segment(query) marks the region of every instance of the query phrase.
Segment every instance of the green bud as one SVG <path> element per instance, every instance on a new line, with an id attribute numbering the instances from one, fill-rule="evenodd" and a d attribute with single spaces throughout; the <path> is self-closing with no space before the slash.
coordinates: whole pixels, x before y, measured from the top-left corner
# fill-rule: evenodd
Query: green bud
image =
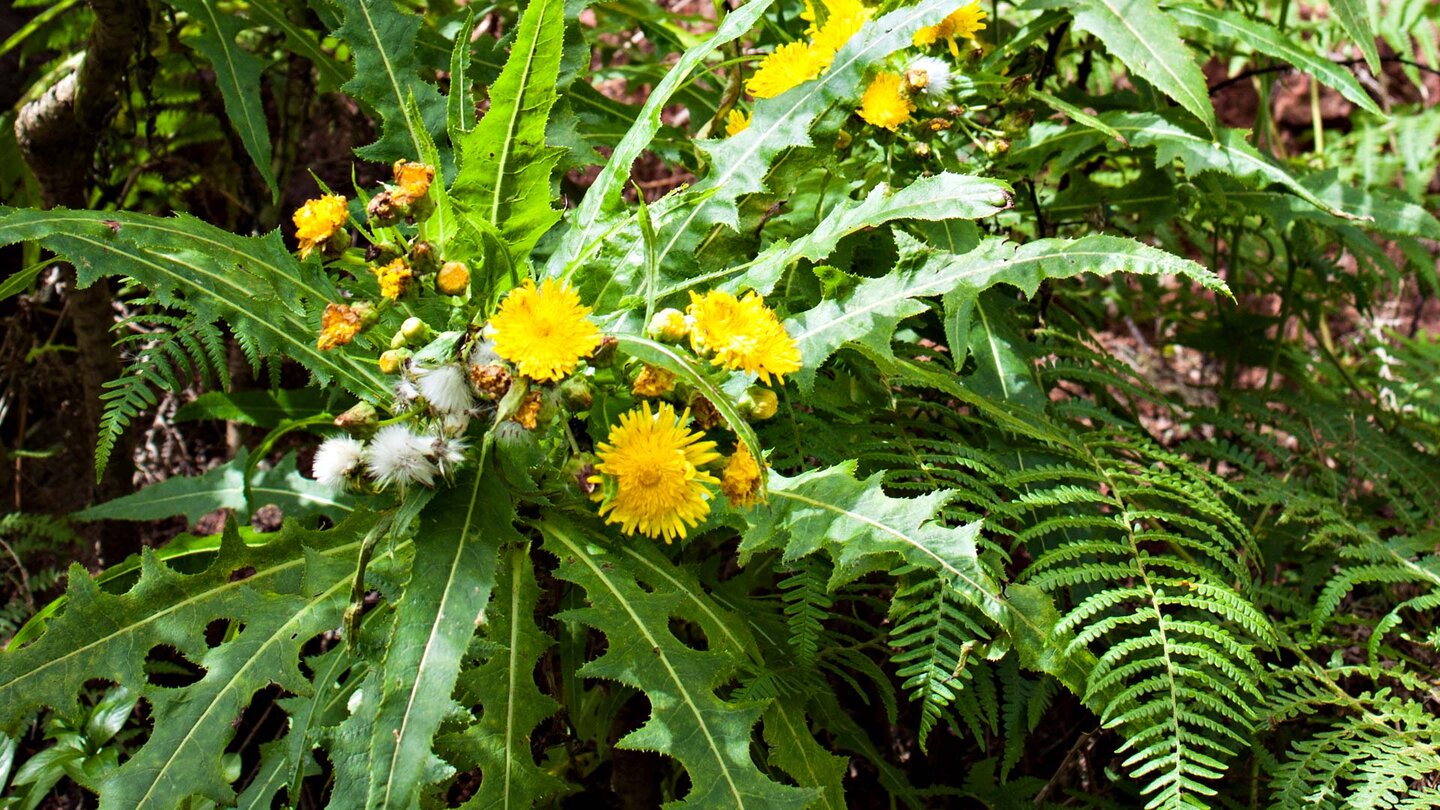
<path id="1" fill-rule="evenodd" d="M 752 386 L 747 391 L 744 397 L 740 400 L 739 405 L 742 412 L 749 419 L 753 421 L 762 421 L 772 418 L 778 411 L 778 397 L 774 392 L 767 388 L 760 386 Z"/>
<path id="2" fill-rule="evenodd" d="M 391 349 L 381 354 L 379 361 L 379 367 L 382 373 L 389 374 L 394 374 L 398 373 L 403 369 L 405 362 L 410 356 L 410 351 L 403 349 Z"/>
<path id="3" fill-rule="evenodd" d="M 361 431 L 366 432 L 377 423 L 377 411 L 370 403 L 360 402 L 336 417 L 334 421 L 335 425 L 351 432 Z"/>
<path id="4" fill-rule="evenodd" d="M 412 316 L 406 319 L 402 324 L 400 331 L 407 340 L 419 343 L 427 343 L 433 336 L 433 330 L 420 318 Z"/>
<path id="5" fill-rule="evenodd" d="M 417 241 L 411 245 L 409 256 L 409 263 L 414 273 L 418 275 L 427 275 L 438 270 L 440 263 L 438 253 L 434 246 L 426 241 Z"/>
<path id="6" fill-rule="evenodd" d="M 573 375 L 558 387 L 559 394 L 563 403 L 573 411 L 581 411 L 589 408 L 593 402 L 593 392 L 589 382 L 585 377 L 578 375 Z"/>

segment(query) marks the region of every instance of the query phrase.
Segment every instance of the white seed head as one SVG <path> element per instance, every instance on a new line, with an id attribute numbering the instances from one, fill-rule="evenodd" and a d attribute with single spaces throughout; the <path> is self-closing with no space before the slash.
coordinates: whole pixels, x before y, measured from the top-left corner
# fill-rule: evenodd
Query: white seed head
<path id="1" fill-rule="evenodd" d="M 394 384 L 395 406 L 397 410 L 405 410 L 421 395 L 416 383 L 407 376 L 403 376 Z"/>
<path id="2" fill-rule="evenodd" d="M 448 364 L 434 368 L 422 368 L 416 370 L 418 390 L 434 410 L 442 414 L 462 413 L 470 409 L 474 404 L 466 374 L 458 365 Z"/>
<path id="3" fill-rule="evenodd" d="M 925 82 L 923 87 L 919 88 L 919 94 L 927 99 L 932 100 L 939 96 L 943 96 L 950 88 L 952 80 L 952 71 L 950 66 L 941 59 L 929 56 L 919 56 L 908 65 L 908 71 L 923 72 L 925 75 Z"/>
<path id="4" fill-rule="evenodd" d="M 407 426 L 397 424 L 384 427 L 377 432 L 367 449 L 365 455 L 367 470 L 380 486 L 385 487 L 395 484 L 402 488 L 411 483 L 418 483 L 432 487 L 438 469 L 428 456 L 431 450 L 431 439 L 414 433 Z"/>
<path id="5" fill-rule="evenodd" d="M 335 490 L 343 488 L 349 475 L 355 471 L 362 463 L 365 448 L 363 442 L 344 435 L 327 438 L 318 448 L 313 461 L 312 474 L 320 484 Z"/>
<path id="6" fill-rule="evenodd" d="M 469 363 L 473 365 L 485 366 L 499 363 L 503 361 L 495 351 L 493 339 L 482 339 L 474 344 L 470 352 Z"/>
<path id="7" fill-rule="evenodd" d="M 442 475 L 450 476 L 460 464 L 465 460 L 468 444 L 462 439 L 439 433 L 426 436 L 430 449 L 429 455 L 435 462 Z"/>

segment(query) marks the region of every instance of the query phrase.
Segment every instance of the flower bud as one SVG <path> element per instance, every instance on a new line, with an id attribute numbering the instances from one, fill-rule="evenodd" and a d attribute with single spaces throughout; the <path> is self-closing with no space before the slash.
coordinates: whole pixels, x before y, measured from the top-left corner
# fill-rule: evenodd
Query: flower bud
<path id="1" fill-rule="evenodd" d="M 386 264 L 400 256 L 400 251 L 392 244 L 384 242 L 380 243 L 373 243 L 366 246 L 364 255 L 367 262 L 379 264 Z"/>
<path id="2" fill-rule="evenodd" d="M 588 453 L 579 453 L 570 457 L 561 469 L 561 473 L 569 483 L 573 483 L 583 495 L 588 497 L 596 495 L 600 488 L 599 483 L 592 480 L 597 474 L 595 468 L 598 459 L 595 455 Z"/>
<path id="3" fill-rule="evenodd" d="M 463 262 L 451 261 L 443 264 L 437 275 L 436 282 L 437 291 L 445 295 L 462 295 L 468 290 L 470 281 L 470 271 Z"/>
<path id="4" fill-rule="evenodd" d="M 371 199 L 367 207 L 367 213 L 374 224 L 381 227 L 389 227 L 394 225 L 401 219 L 402 211 L 395 203 L 390 192 L 382 191 Z"/>
<path id="5" fill-rule="evenodd" d="M 601 343 L 591 356 L 588 362 L 593 368 L 605 368 L 613 363 L 618 350 L 618 341 L 612 336 L 603 336 Z"/>
<path id="6" fill-rule="evenodd" d="M 435 247 L 428 241 L 417 241 L 411 245 L 409 256 L 409 262 L 412 269 L 417 275 L 426 275 L 436 271 L 439 266 L 439 257 Z"/>
<path id="7" fill-rule="evenodd" d="M 593 403 L 593 391 L 588 380 L 584 377 L 579 375 L 573 375 L 558 387 L 558 391 L 564 405 L 573 411 L 581 411 L 589 408 Z"/>
<path id="8" fill-rule="evenodd" d="M 410 354 L 409 352 L 403 349 L 391 349 L 382 353 L 379 359 L 379 367 L 382 373 L 389 374 L 397 374 L 402 370 Z"/>
<path id="9" fill-rule="evenodd" d="M 402 324 L 400 331 L 407 340 L 422 343 L 428 342 L 433 337 L 433 331 L 424 321 L 417 317 L 412 316 L 406 319 Z"/>
<path id="10" fill-rule="evenodd" d="M 646 334 L 651 339 L 667 343 L 679 343 L 689 335 L 690 325 L 685 316 L 680 310 L 673 308 L 667 308 L 655 313 L 648 326 Z"/>
<path id="11" fill-rule="evenodd" d="M 767 388 L 760 386 L 753 386 L 747 390 L 745 397 L 740 400 L 739 405 L 746 417 L 753 421 L 762 421 L 772 418 L 778 412 L 778 397 L 774 392 Z"/>
<path id="12" fill-rule="evenodd" d="M 408 340 L 402 331 L 397 331 L 392 337 L 390 344 L 390 349 L 401 349 L 408 345 Z"/>
<path id="13" fill-rule="evenodd" d="M 367 402 L 360 402 L 336 417 L 333 424 L 354 433 L 357 429 L 365 429 L 375 426 L 377 419 L 377 413 L 375 408 Z"/>
<path id="14" fill-rule="evenodd" d="M 362 328 L 368 328 L 377 323 L 380 317 L 380 313 L 378 309 L 368 302 L 361 301 L 351 306 L 352 311 L 359 316 Z"/>

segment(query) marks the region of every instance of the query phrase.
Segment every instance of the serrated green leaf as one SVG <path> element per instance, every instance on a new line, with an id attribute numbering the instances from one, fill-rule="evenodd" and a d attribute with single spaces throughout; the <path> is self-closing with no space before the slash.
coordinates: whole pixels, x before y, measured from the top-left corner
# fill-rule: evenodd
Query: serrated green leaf
<path id="1" fill-rule="evenodd" d="M 253 21 L 266 26 L 283 34 L 288 48 L 293 52 L 308 59 L 317 69 L 320 79 L 318 88 L 323 92 L 332 91 L 339 88 L 350 76 L 349 68 L 319 46 L 316 33 L 291 21 L 284 7 L 276 0 L 247 0 L 248 14 Z"/>
<path id="2" fill-rule="evenodd" d="M 144 551 L 139 581 L 122 595 L 105 592 L 78 565 L 71 569 L 66 608 L 50 622 L 46 633 L 28 646 L 0 656 L 0 727 L 11 729 L 42 706 L 72 712 L 87 682 L 97 678 L 117 683 L 149 701 L 155 725 L 149 737 L 101 786 L 102 808 L 174 808 L 194 794 L 226 805 L 235 801 L 223 763 L 225 743 L 236 733 L 232 724 L 256 692 L 273 682 L 297 694 L 306 694 L 310 686 L 298 669 L 301 648 L 314 636 L 338 625 L 353 574 L 360 535 L 374 520 L 374 515 L 352 518 L 329 532 L 311 532 L 289 523 L 265 545 L 244 545 L 231 524 L 217 558 L 204 571 L 186 576 L 164 565 L 152 550 Z M 151 685 L 144 669 L 148 650 L 165 644 L 204 670 L 201 680 L 181 688 Z M 231 639 L 209 648 L 203 630 L 212 621 L 238 618 L 242 625 Z"/>
<path id="3" fill-rule="evenodd" d="M 751 0 L 737 9 L 728 12 L 720 26 L 710 38 L 686 51 L 649 95 L 639 113 L 570 218 L 573 226 L 564 233 L 559 245 L 552 255 L 549 266 L 552 275 L 564 276 L 585 260 L 604 240 L 605 214 L 619 208 L 623 190 L 633 164 L 661 128 L 661 113 L 679 87 L 689 79 L 691 72 L 719 48 L 747 33 L 775 0 Z"/>
<path id="4" fill-rule="evenodd" d="M 740 196 L 765 191 L 765 177 L 774 158 L 789 147 L 813 147 L 811 128 L 827 111 L 853 103 L 861 93 L 871 68 L 894 52 L 911 46 L 915 30 L 936 22 L 955 9 L 954 0 L 923 0 L 914 6 L 900 8 L 869 22 L 837 53 L 826 73 L 775 98 L 756 101 L 750 126 L 733 137 L 699 144 L 709 157 L 713 169 L 703 180 L 681 193 L 663 199 L 653 207 L 661 242 L 656 261 L 664 268 L 671 257 L 692 253 L 700 238 L 715 225 L 736 228 L 739 219 L 736 201 Z"/>
<path id="5" fill-rule="evenodd" d="M 743 533 L 740 548 L 742 561 L 763 550 L 780 550 L 784 560 L 797 560 L 823 549 L 836 562 L 835 580 L 847 577 L 846 568 L 870 570 L 879 564 L 875 557 L 890 558 L 888 568 L 894 568 L 897 560 L 934 572 L 949 581 L 961 597 L 982 615 L 1003 627 L 1008 614 L 998 585 L 979 560 L 976 544 L 980 522 L 954 527 L 944 525 L 937 515 L 953 494 L 940 489 L 915 498 L 897 499 L 884 493 L 882 472 L 862 481 L 856 479 L 854 461 L 788 478 L 772 472 L 769 500 L 749 511 L 750 524 Z"/>
<path id="6" fill-rule="evenodd" d="M 509 58 L 490 92 L 491 106 L 482 120 L 470 131 L 456 138 L 460 154 L 460 170 L 452 190 L 457 206 L 470 217 L 480 219 L 497 229 L 506 243 L 510 265 L 522 265 L 538 240 L 561 216 L 551 205 L 551 175 L 561 151 L 545 144 L 546 122 L 557 97 L 555 86 L 559 71 L 564 35 L 563 0 L 536 0 L 526 5 Z"/>
<path id="7" fill-rule="evenodd" d="M 446 121 L 446 103 L 435 85 L 420 78 L 415 52 L 417 32 L 421 24 L 421 15 L 398 9 L 392 0 L 336 0 L 343 13 L 343 22 L 335 34 L 349 44 L 355 58 L 353 78 L 341 88 L 350 96 L 371 106 L 381 117 L 381 135 L 375 143 L 356 150 L 356 154 L 367 160 L 390 162 L 400 159 L 419 159 L 424 152 L 425 135 L 435 142 L 441 141 Z M 423 122 L 418 124 L 407 117 L 405 107 L 413 94 Z"/>
<path id="8" fill-rule="evenodd" d="M 499 647 L 485 663 L 461 675 L 456 694 L 462 703 L 481 707 L 480 719 L 463 731 L 464 767 L 479 766 L 483 777 L 478 791 L 462 806 L 470 808 L 529 808 L 565 787 L 564 782 L 536 764 L 531 751 L 531 733 L 538 724 L 553 714 L 559 704 L 539 690 L 533 678 L 537 662 L 553 641 L 535 625 L 535 611 L 539 595 L 528 545 L 515 545 L 502 551 L 492 609 L 488 613 L 487 637 Z"/>
<path id="9" fill-rule="evenodd" d="M 279 389 L 271 391 L 206 392 L 180 407 L 172 418 L 176 422 L 215 420 L 231 421 L 259 427 L 272 428 L 285 421 L 294 421 L 314 416 L 325 411 L 329 397 L 317 389 Z"/>
<path id="10" fill-rule="evenodd" d="M 1032 410 L 1043 411 L 1046 404 L 1042 386 L 1035 372 L 1035 358 L 1015 321 L 1013 295 L 1006 301 L 1001 290 L 990 290 L 955 308 L 965 310 L 963 315 L 947 313 L 946 319 L 948 340 L 952 354 L 959 364 L 963 347 L 976 359 L 976 372 L 966 378 L 966 384 L 982 395 L 1004 401 L 1012 401 Z M 953 322 L 957 328 L 964 321 L 969 323 L 968 335 L 949 333 Z"/>
<path id="11" fill-rule="evenodd" d="M 770 761 L 802 786 L 820 788 L 820 797 L 809 807 L 842 810 L 846 807 L 844 798 L 843 779 L 849 767 L 849 758 L 832 754 L 817 743 L 807 727 L 804 710 L 794 704 L 781 700 L 772 703 L 765 713 L 762 721 L 764 738 L 771 748 Z"/>
<path id="12" fill-rule="evenodd" d="M 1186 177 L 1206 172 L 1216 172 L 1232 176 L 1261 188 L 1269 184 L 1277 184 L 1329 214 L 1351 220 L 1367 220 L 1366 216 L 1353 214 L 1318 196 L 1288 172 L 1263 156 L 1247 142 L 1245 131 L 1225 128 L 1216 132 L 1213 140 L 1194 131 L 1193 125 L 1185 125 L 1162 114 L 1151 113 L 1108 112 L 1097 116 L 1109 127 L 1124 134 L 1133 148 L 1155 147 L 1157 168 L 1167 168 L 1176 159 L 1181 160 Z M 1033 142 L 1020 145 L 1010 156 L 1023 165 L 1040 153 L 1049 154 L 1059 149 L 1073 157 L 1107 141 L 1095 131 L 1074 127 L 1040 131 Z"/>
<path id="13" fill-rule="evenodd" d="M 1285 34 L 1266 22 L 1250 19 L 1234 12 L 1199 6 L 1173 6 L 1166 11 L 1182 25 L 1205 31 L 1214 35 L 1242 42 L 1261 54 L 1282 59 L 1338 91 L 1347 99 L 1373 114 L 1384 116 L 1383 112 L 1349 70 L 1304 46 L 1304 40 Z"/>
<path id="14" fill-rule="evenodd" d="M 249 459 L 248 451 L 242 448 L 233 460 L 197 476 L 178 476 L 161 481 L 138 492 L 89 507 L 71 515 L 74 519 L 83 521 L 106 520 L 149 521 L 180 515 L 192 524 L 206 514 L 221 509 L 234 509 L 241 520 L 246 520 L 255 509 L 272 504 L 279 507 L 287 519 L 303 520 L 316 514 L 338 519 L 354 510 L 355 499 L 343 493 L 337 493 L 298 473 L 295 453 L 289 453 L 270 469 L 256 471 L 250 477 L 247 495 L 245 472 Z"/>
<path id="15" fill-rule="evenodd" d="M 1012 206 L 1012 194 L 1009 185 L 1001 181 L 946 172 L 917 180 L 909 186 L 896 190 L 883 186 L 876 187 L 862 200 L 845 199 L 836 203 L 813 229 L 793 240 L 778 240 L 747 264 L 686 280 L 665 289 L 664 295 L 668 296 L 695 286 L 716 282 L 715 287 L 735 292 L 752 289 L 764 295 L 769 294 L 789 266 L 800 260 L 818 261 L 828 257 L 842 239 L 850 234 L 898 220 L 937 221 L 979 219 L 993 215 Z"/>
<path id="16" fill-rule="evenodd" d="M 475 124 L 475 112 L 476 99 L 473 92 L 473 85 L 469 77 L 472 44 L 471 39 L 475 24 L 474 8 L 467 7 L 465 20 L 455 35 L 450 67 L 450 85 L 447 100 L 447 126 L 452 142 L 457 141 L 461 133 L 469 131 Z"/>
<path id="17" fill-rule="evenodd" d="M 1370 16 L 1370 7 L 1367 0 L 1335 0 L 1328 5 L 1353 42 L 1359 47 L 1368 67 L 1377 74 L 1382 70 L 1375 40 L 1376 36 Z"/>
<path id="18" fill-rule="evenodd" d="M 1101 40 L 1110 52 L 1136 74 L 1179 103 L 1203 123 L 1210 131 L 1218 134 L 1219 126 L 1208 93 L 1206 81 L 1195 56 L 1179 37 L 1174 21 L 1160 10 L 1155 0 L 1082 0 L 1071 10 L 1075 26 Z"/>
<path id="19" fill-rule="evenodd" d="M 367 772 L 343 771 L 345 777 L 369 782 L 365 808 L 414 808 L 431 760 L 432 742 L 443 718 L 453 710 L 452 692 L 460 671 L 461 662 L 489 601 L 495 578 L 498 549 L 502 543 L 523 541 L 512 525 L 514 514 L 510 498 L 497 477 L 472 472 L 467 479 L 436 496 L 422 513 L 412 573 L 397 611 L 395 625 L 379 676 L 383 689 L 373 720 L 360 729 L 369 735 L 364 760 L 352 755 L 351 765 L 368 760 Z"/>
<path id="20" fill-rule="evenodd" d="M 901 256 L 896 269 L 886 276 L 864 281 L 842 297 L 826 301 L 786 321 L 787 330 L 800 347 L 803 368 L 795 375 L 803 390 L 812 387 L 816 371 L 834 351 L 847 342 L 859 342 L 876 354 L 887 355 L 894 331 L 899 321 L 927 310 L 928 304 L 919 299 L 929 296 L 945 295 L 946 310 L 953 310 L 995 284 L 1008 283 L 1033 296 L 1043 278 L 1063 278 L 1085 273 L 1104 275 L 1119 272 L 1180 275 L 1216 291 L 1229 292 L 1220 279 L 1200 265 L 1130 239 L 1095 234 L 1075 240 L 1045 239 L 1019 246 L 1002 239 L 987 240 L 971 252 L 958 256 L 931 248 L 902 233 L 896 234 Z M 960 334 L 968 334 L 968 326 Z"/>
<path id="21" fill-rule="evenodd" d="M 166 0 L 173 6 L 189 15 L 191 20 L 202 27 L 203 32 L 187 41 L 211 62 L 229 120 L 259 171 L 274 199 L 279 200 L 279 190 L 271 167 L 272 149 L 260 93 L 260 76 L 267 65 L 264 61 L 238 47 L 236 40 L 241 31 L 249 27 L 245 21 L 218 11 L 215 0 Z"/>
<path id="22" fill-rule="evenodd" d="M 749 755 L 751 732 L 764 704 L 729 702 L 714 693 L 734 672 L 733 660 L 723 652 L 699 651 L 682 643 L 669 629 L 669 618 L 680 614 L 686 596 L 657 584 L 651 593 L 642 588 L 627 561 L 559 515 L 549 515 L 539 525 L 547 549 L 561 560 L 556 575 L 583 588 L 590 606 L 565 612 L 562 617 L 579 621 L 604 633 L 609 642 L 604 653 L 581 668 L 583 676 L 613 680 L 644 691 L 653 710 L 647 723 L 618 742 L 619 747 L 660 752 L 678 759 L 689 773 L 692 789 L 672 807 L 747 807 L 804 808 L 817 795 L 815 790 L 780 785 L 764 776 Z"/>
<path id="23" fill-rule="evenodd" d="M 278 231 L 259 237 L 240 237 L 185 215 L 165 218 L 119 212 L 11 209 L 0 206 L 0 245 L 32 240 L 74 263 L 82 288 L 103 277 L 128 276 L 144 283 L 161 304 L 180 302 L 206 322 L 223 321 L 258 352 L 294 359 L 313 373 L 319 383 L 335 381 L 347 390 L 377 403 L 390 399 L 389 385 L 376 368 L 346 347 L 332 351 L 319 351 L 314 341 L 324 303 L 340 299 L 333 283 L 314 267 L 299 264 L 285 248 Z"/>

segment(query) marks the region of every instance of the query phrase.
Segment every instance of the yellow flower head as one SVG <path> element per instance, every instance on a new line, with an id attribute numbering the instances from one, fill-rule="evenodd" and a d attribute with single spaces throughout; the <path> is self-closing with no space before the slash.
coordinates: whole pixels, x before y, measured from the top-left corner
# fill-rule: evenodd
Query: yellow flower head
<path id="1" fill-rule="evenodd" d="M 310 200 L 294 212 L 292 220 L 296 228 L 296 234 L 302 259 L 308 258 L 309 254 L 317 247 L 323 245 L 342 229 L 348 217 L 347 201 L 345 197 L 338 195 L 329 195 Z"/>
<path id="2" fill-rule="evenodd" d="M 662 396 L 673 390 L 676 382 L 676 375 L 668 370 L 646 364 L 637 376 L 632 385 L 632 393 L 637 396 L 653 398 Z"/>
<path id="3" fill-rule="evenodd" d="M 691 343 L 696 352 L 712 354 L 712 364 L 756 374 L 767 384 L 772 373 L 778 378 L 800 369 L 800 353 L 795 341 L 788 335 L 774 312 L 764 305 L 763 298 L 750 291 L 742 300 L 727 292 L 715 290 L 699 296 L 692 292 L 688 313 L 692 318 Z"/>
<path id="4" fill-rule="evenodd" d="M 382 296 L 391 300 L 395 300 L 401 297 L 408 289 L 413 279 L 413 272 L 404 258 L 397 258 L 382 267 L 374 269 Z"/>
<path id="5" fill-rule="evenodd" d="M 751 122 L 751 115 L 732 108 L 727 114 L 726 125 L 726 135 L 732 137 L 747 129 Z"/>
<path id="6" fill-rule="evenodd" d="M 562 282 L 547 278 L 537 289 L 532 279 L 526 279 L 523 285 L 510 291 L 489 323 L 496 354 L 513 363 L 522 375 L 537 381 L 558 381 L 574 371 L 581 359 L 587 357 L 600 346 L 602 337 L 598 328 L 586 318 L 590 309 L 581 305 L 578 293 Z"/>
<path id="7" fill-rule="evenodd" d="M 396 205 L 405 206 L 425 197 L 435 176 L 435 169 L 423 163 L 400 160 L 392 166 L 396 185 L 391 198 Z"/>
<path id="8" fill-rule="evenodd" d="M 349 344 L 363 329 L 361 315 L 357 309 L 343 304 L 328 303 L 322 315 L 321 330 L 317 340 L 317 348 L 325 351 Z"/>
<path id="9" fill-rule="evenodd" d="M 805 42 L 793 42 L 778 47 L 760 62 L 754 74 L 746 83 L 746 91 L 757 98 L 772 98 L 820 75 L 829 65 L 835 53 L 825 51 Z"/>
<path id="10" fill-rule="evenodd" d="M 923 28 L 916 32 L 912 42 L 917 46 L 926 47 L 942 39 L 946 41 L 953 56 L 959 57 L 959 49 L 955 38 L 975 39 L 976 34 L 987 27 L 982 21 L 987 15 L 978 2 L 973 2 L 956 10 L 936 25 Z"/>
<path id="11" fill-rule="evenodd" d="M 662 402 L 653 414 L 649 402 L 620 416 L 619 424 L 610 431 L 607 442 L 597 445 L 598 474 L 590 480 L 603 486 L 603 497 L 599 511 L 608 524 L 618 523 L 627 536 L 637 531 L 650 537 L 664 537 L 667 543 L 686 534 L 688 528 L 699 524 L 710 511 L 708 485 L 718 484 L 714 476 L 700 468 L 720 458 L 713 442 L 703 441 L 703 434 L 688 430 L 689 411 L 677 415 L 671 405 Z"/>
<path id="12" fill-rule="evenodd" d="M 876 76 L 863 95 L 859 112 L 860 117 L 869 124 L 894 131 L 898 126 L 908 120 L 916 107 L 904 93 L 904 78 L 897 74 L 882 72 Z"/>
<path id="13" fill-rule="evenodd" d="M 734 453 L 728 460 L 722 474 L 721 489 L 731 506 L 746 508 L 761 501 L 760 488 L 762 477 L 762 468 L 745 445 L 739 443 Z"/>
<path id="14" fill-rule="evenodd" d="M 823 25 L 817 29 L 814 24 L 813 13 L 810 19 L 812 24 L 807 33 L 811 36 L 815 47 L 828 52 L 831 56 L 847 43 L 873 15 L 873 10 L 866 7 L 858 0 L 826 0 L 827 17 Z"/>

